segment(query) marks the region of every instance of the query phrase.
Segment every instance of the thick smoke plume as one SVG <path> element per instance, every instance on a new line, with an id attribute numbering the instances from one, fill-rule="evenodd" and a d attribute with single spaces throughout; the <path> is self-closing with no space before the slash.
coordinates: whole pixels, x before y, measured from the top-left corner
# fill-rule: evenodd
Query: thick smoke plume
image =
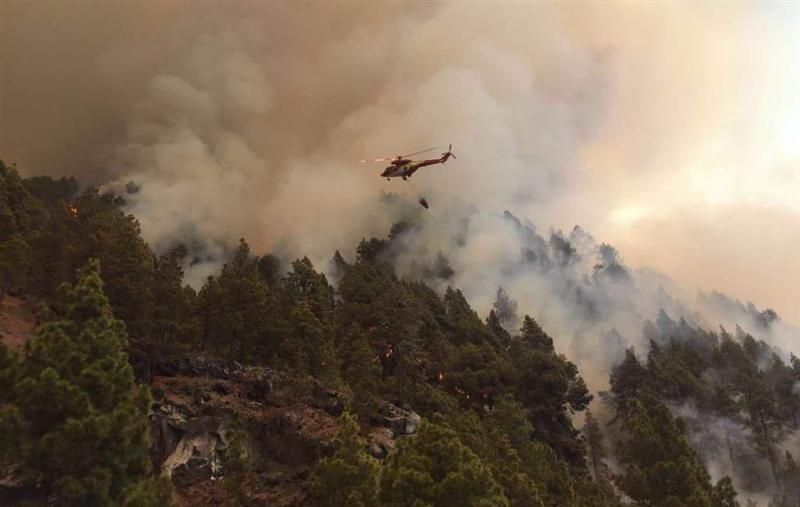
<path id="1" fill-rule="evenodd" d="M 288 258 L 306 254 L 321 267 L 337 248 L 350 255 L 358 238 L 384 234 L 399 219 L 418 224 L 397 259 L 399 270 L 410 277 L 439 253 L 453 266 L 454 279 L 481 311 L 488 311 L 500 284 L 578 357 L 595 357 L 592 344 L 602 335 L 622 345 L 636 345 L 642 321 L 664 307 L 673 316 L 739 323 L 738 312 L 697 297 L 693 290 L 757 285 L 763 273 L 800 274 L 798 263 L 783 257 L 800 238 L 794 233 L 746 239 L 720 217 L 705 229 L 724 223 L 733 245 L 760 244 L 758 249 L 741 248 L 735 278 L 721 271 L 706 279 L 700 269 L 705 244 L 685 223 L 708 223 L 708 214 L 679 214 L 664 228 L 664 214 L 697 203 L 684 197 L 706 189 L 720 159 L 708 154 L 725 149 L 725 135 L 749 133 L 738 126 L 741 98 L 761 84 L 746 78 L 754 69 L 768 71 L 781 61 L 766 57 L 774 40 L 750 41 L 750 31 L 760 23 L 776 23 L 774 13 L 746 6 L 634 5 L 603 6 L 538 4 L 398 3 L 160 3 L 75 4 L 3 3 L 3 110 L 2 151 L 29 173 L 76 174 L 89 182 L 119 189 L 132 180 L 140 190 L 126 197 L 150 244 L 159 252 L 179 242 L 198 245 L 203 262 L 188 274 L 195 284 L 224 260 L 224 251 L 245 236 L 258 252 L 272 251 Z M 453 144 L 459 159 L 423 170 L 408 183 L 378 179 L 380 168 L 356 163 L 361 158 L 415 151 L 433 144 Z M 576 222 L 635 253 L 632 266 L 649 257 L 692 277 L 685 289 L 652 271 L 624 266 L 620 255 L 578 228 L 567 234 L 537 231 L 528 217 L 541 226 L 570 229 Z M 773 188 L 768 213 L 746 213 L 775 224 L 796 214 Z M 782 288 L 759 295 L 782 304 L 778 310 L 790 323 L 797 315 Z M 740 208 L 716 187 L 714 217 L 729 209 L 741 215 L 756 205 Z M 421 194 L 433 204 L 430 211 L 409 208 Z M 714 250 L 716 264 L 732 266 L 725 253 Z M 772 261 L 765 268 L 762 251 L 771 247 Z M 619 353 L 611 349 L 601 372 Z M 678 251 L 660 248 L 671 243 L 682 246 Z"/>
<path id="2" fill-rule="evenodd" d="M 743 5 L 535 4 L 285 2 L 254 3 L 118 2 L 112 3 L 5 2 L 0 6 L 2 75 L 0 151 L 26 173 L 75 174 L 94 184 L 137 182 L 142 190 L 130 199 L 130 210 L 140 218 L 145 236 L 157 250 L 190 237 L 221 248 L 245 236 L 258 251 L 277 250 L 288 256 L 306 254 L 319 261 L 363 236 L 382 233 L 396 220 L 377 205 L 381 191 L 399 192 L 413 201 L 424 194 L 441 214 L 469 206 L 488 214 L 509 210 L 546 226 L 570 228 L 577 223 L 621 247 L 631 261 L 674 273 L 690 288 L 731 290 L 743 298 L 752 286 L 761 301 L 796 321 L 800 311 L 790 291 L 774 287 L 776 279 L 800 278 L 800 262 L 784 253 L 800 247 L 800 237 L 784 226 L 798 223 L 796 157 L 772 142 L 786 137 L 792 112 L 800 107 L 793 91 L 794 74 L 780 74 L 800 48 L 785 42 L 797 13 Z M 362 158 L 383 156 L 453 143 L 459 160 L 421 172 L 410 185 L 383 182 L 375 175 L 382 169 L 356 163 Z M 731 216 L 747 225 L 728 234 L 724 249 L 694 232 L 698 222 L 712 235 Z M 735 281 L 715 266 L 742 266 Z M 727 246 L 745 253 L 733 257 Z M 775 156 L 757 157 L 766 148 Z"/>

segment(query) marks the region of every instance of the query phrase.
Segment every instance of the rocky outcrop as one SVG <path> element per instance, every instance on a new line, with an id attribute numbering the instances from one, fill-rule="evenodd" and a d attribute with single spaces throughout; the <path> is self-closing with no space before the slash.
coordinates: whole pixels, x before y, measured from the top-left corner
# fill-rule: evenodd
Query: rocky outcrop
<path id="1" fill-rule="evenodd" d="M 393 431 L 388 428 L 376 428 L 368 434 L 368 452 L 374 457 L 380 459 L 385 458 L 394 452 L 396 448 L 395 440 Z"/>
<path id="2" fill-rule="evenodd" d="M 155 365 L 151 385 L 156 401 L 151 412 L 152 456 L 154 467 L 171 479 L 179 494 L 190 496 L 201 491 L 204 497 L 211 498 L 216 487 L 221 499 L 226 493 L 222 485 L 227 475 L 233 437 L 237 433 L 244 436 L 246 452 L 256 474 L 261 477 L 251 493 L 250 498 L 264 498 L 264 505 L 301 505 L 306 481 L 311 469 L 320 457 L 331 452 L 331 443 L 337 432 L 337 418 L 346 407 L 346 399 L 341 393 L 321 385 L 312 379 L 291 379 L 269 368 L 244 366 L 240 364 L 195 355 L 165 360 Z M 294 493 L 279 501 L 272 490 Z"/>
<path id="3" fill-rule="evenodd" d="M 372 417 L 373 428 L 369 431 L 367 439 L 367 451 L 375 458 L 382 459 L 393 453 L 396 449 L 396 439 L 415 434 L 421 423 L 421 417 L 409 407 L 401 408 L 393 404 L 384 402 L 379 408 L 379 412 Z"/>
<path id="4" fill-rule="evenodd" d="M 382 418 L 381 425 L 385 426 L 391 429 L 395 435 L 410 435 L 416 432 L 421 422 L 421 418 L 417 413 L 410 409 L 402 409 L 390 403 L 385 403 L 381 408 L 381 412 Z"/>
<path id="5" fill-rule="evenodd" d="M 249 501 L 255 505 L 307 505 L 308 479 L 318 459 L 333 452 L 332 443 L 338 431 L 338 419 L 349 403 L 345 395 L 310 378 L 293 378 L 269 368 L 245 366 L 235 362 L 190 355 L 161 361 L 154 365 L 151 386 L 156 401 L 151 412 L 152 448 L 153 465 L 172 481 L 179 495 L 188 505 L 198 495 L 204 505 L 225 503 L 228 494 L 224 484 L 228 477 L 234 441 L 243 443 L 251 471 L 245 485 Z M 382 460 L 396 451 L 396 439 L 414 435 L 422 419 L 409 407 L 383 403 L 369 421 L 371 428 L 367 431 L 368 453 Z"/>
<path id="6" fill-rule="evenodd" d="M 279 410 L 251 425 L 249 431 L 262 456 L 275 462 L 295 467 L 311 467 L 322 456 L 329 454 L 332 449 L 332 442 L 339 427 L 336 418 L 322 410 L 308 406 L 295 406 Z"/>
<path id="7" fill-rule="evenodd" d="M 180 488 L 203 481 L 213 479 L 220 475 L 229 449 L 230 431 L 223 417 L 206 416 L 190 417 L 184 412 L 185 408 L 178 405 L 156 405 L 151 416 L 151 422 L 153 426 L 153 452 L 158 457 L 156 460 L 163 475 L 172 478 L 174 484 Z"/>

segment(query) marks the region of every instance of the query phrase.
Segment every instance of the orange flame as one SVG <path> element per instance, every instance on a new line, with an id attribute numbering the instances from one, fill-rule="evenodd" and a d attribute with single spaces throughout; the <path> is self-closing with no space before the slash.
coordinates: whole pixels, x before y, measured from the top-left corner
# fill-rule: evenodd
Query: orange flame
<path id="1" fill-rule="evenodd" d="M 74 205 L 70 205 L 69 208 L 69 210 L 73 217 L 77 217 L 78 215 L 78 208 Z"/>

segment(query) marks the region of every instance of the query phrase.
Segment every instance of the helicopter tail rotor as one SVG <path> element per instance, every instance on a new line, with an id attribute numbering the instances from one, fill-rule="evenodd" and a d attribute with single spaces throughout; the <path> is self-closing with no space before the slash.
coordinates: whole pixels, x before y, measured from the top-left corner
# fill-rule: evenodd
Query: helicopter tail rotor
<path id="1" fill-rule="evenodd" d="M 454 159 L 458 158 L 453 154 L 452 149 L 452 144 L 450 144 L 448 148 L 448 152 L 442 153 L 442 157 L 443 157 L 445 161 L 449 158 L 451 157 Z"/>

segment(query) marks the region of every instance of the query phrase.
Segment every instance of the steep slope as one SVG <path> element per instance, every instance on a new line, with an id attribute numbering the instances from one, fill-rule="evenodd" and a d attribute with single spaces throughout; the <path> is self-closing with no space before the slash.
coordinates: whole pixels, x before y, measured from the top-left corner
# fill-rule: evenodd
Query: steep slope
<path id="1" fill-rule="evenodd" d="M 0 300 L 0 341 L 13 350 L 19 351 L 23 348 L 25 343 L 32 338 L 35 332 L 37 323 L 35 304 L 30 300 L 12 296 L 6 296 Z"/>
<path id="2" fill-rule="evenodd" d="M 394 225 L 387 238 L 363 239 L 349 259 L 337 252 L 322 270 L 306 257 L 290 261 L 271 255 L 255 256 L 244 239 L 224 256 L 225 264 L 197 290 L 184 284 L 184 269 L 207 262 L 195 244 L 176 244 L 157 256 L 141 238 L 137 220 L 124 212 L 125 197 L 87 189 L 78 195 L 69 180 L 20 180 L 14 169 L 3 166 L 3 215 L 14 228 L 0 249 L 0 266 L 16 276 L 3 278 L 5 326 L 12 330 L 19 359 L 0 347 L 0 381 L 11 394 L 20 371 L 33 367 L 31 352 L 20 344 L 33 332 L 34 316 L 44 324 L 66 320 L 74 311 L 61 283 L 76 281 L 76 267 L 98 258 L 109 308 L 126 326 L 119 338 L 140 383 L 151 388 L 151 475 L 168 477 L 175 491 L 174 501 L 182 504 L 337 505 L 335 498 L 406 503 L 418 498 L 434 505 L 619 505 L 622 493 L 642 504 L 733 505 L 737 488 L 753 497 L 771 497 L 775 506 L 793 502 L 796 466 L 791 455 L 780 455 L 797 433 L 795 403 L 796 368 L 789 355 L 764 342 L 790 329 L 773 312 L 734 304 L 717 294 L 707 302 L 744 327 L 731 339 L 704 326 L 716 313 L 702 312 L 672 296 L 663 278 L 631 271 L 611 245 L 599 244 L 577 227 L 568 236 L 554 231 L 546 241 L 531 225 L 507 213 L 491 219 L 514 237 L 496 266 L 509 288 L 492 287 L 481 318 L 457 283 L 474 292 L 483 275 L 462 262 L 474 238 L 468 231 L 485 218 L 467 213 L 447 242 L 452 248 L 431 251 L 430 229 L 412 216 Z M 597 408 L 588 448 L 575 425 L 594 398 L 582 374 L 588 371 L 594 384 L 613 387 Z M 11 441 L 3 442 L 1 462 L 4 484 L 14 484 L 21 458 Z M 14 435 L 13 407 L 24 399 L 0 398 L 0 422 Z M 743 437 L 692 421 L 694 413 L 746 430 Z M 728 437 L 737 468 L 720 465 L 718 444 Z M 34 498 L 44 493 L 28 480 L 17 494 Z M 745 482 L 762 463 L 767 463 L 767 479 Z M 660 488 L 658 477 L 671 477 L 668 487 Z M 749 372 L 745 382 L 729 371 Z M 42 301 L 38 314 L 31 313 L 33 301 Z M 751 400 L 782 400 L 779 411 L 774 404 Z M 535 294 L 534 315 L 525 315 Z M 647 443 L 644 449 L 630 444 L 637 439 Z M 61 404 L 57 392 L 46 403 Z"/>

